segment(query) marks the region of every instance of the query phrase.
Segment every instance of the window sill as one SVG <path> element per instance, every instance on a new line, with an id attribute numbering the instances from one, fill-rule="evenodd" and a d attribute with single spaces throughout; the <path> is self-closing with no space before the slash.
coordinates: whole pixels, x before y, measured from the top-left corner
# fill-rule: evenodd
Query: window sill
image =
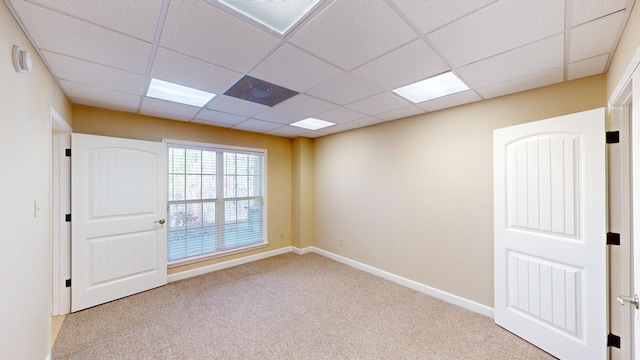
<path id="1" fill-rule="evenodd" d="M 190 257 L 188 258 L 174 261 L 167 264 L 167 268 L 172 268 L 195 263 L 222 257 L 266 247 L 269 243 L 265 241 L 265 242 L 257 244 L 239 248 L 208 254 Z"/>

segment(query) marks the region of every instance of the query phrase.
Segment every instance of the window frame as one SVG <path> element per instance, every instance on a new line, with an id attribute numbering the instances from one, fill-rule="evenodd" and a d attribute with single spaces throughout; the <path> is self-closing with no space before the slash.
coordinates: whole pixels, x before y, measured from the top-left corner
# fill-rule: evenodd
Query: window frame
<path id="1" fill-rule="evenodd" d="M 163 139 L 162 141 L 166 148 L 167 154 L 166 171 L 165 175 L 168 180 L 170 172 L 168 155 L 170 147 L 175 147 L 204 150 L 208 151 L 242 153 L 262 155 L 262 198 L 262 242 L 236 248 L 182 258 L 172 261 L 167 260 L 167 267 L 170 268 L 189 264 L 230 255 L 238 253 L 245 252 L 268 246 L 268 220 L 267 216 L 268 210 L 267 195 L 268 183 L 267 185 L 268 173 L 267 165 L 268 161 L 268 153 L 267 149 L 255 148 L 199 142 L 171 139 Z M 168 210 L 171 203 L 169 199 L 169 183 L 167 183 L 167 200 L 166 205 L 168 217 Z M 166 246 L 169 247 L 169 229 L 167 229 L 167 235 L 165 241 Z M 225 199 L 224 196 L 220 199 L 215 200 L 224 203 Z M 224 174 L 216 174 L 216 176 L 224 176 Z M 180 202 L 188 202 L 192 200 L 181 201 Z M 246 199 L 256 198 L 252 196 Z"/>

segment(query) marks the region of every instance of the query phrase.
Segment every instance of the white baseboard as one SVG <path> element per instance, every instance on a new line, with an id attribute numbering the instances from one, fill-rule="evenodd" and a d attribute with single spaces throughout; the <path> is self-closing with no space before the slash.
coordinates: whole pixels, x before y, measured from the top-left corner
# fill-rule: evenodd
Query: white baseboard
<path id="1" fill-rule="evenodd" d="M 300 249 L 301 248 L 291 246 L 219 263 L 173 274 L 167 276 L 168 283 L 220 270 L 287 253 L 292 252 L 299 255 L 303 255 L 309 253 L 315 253 L 333 260 L 404 286 L 452 304 L 459 306 L 488 317 L 494 318 L 494 309 L 478 303 L 411 280 L 333 253 L 312 246 Z"/>
<path id="2" fill-rule="evenodd" d="M 260 260 L 294 251 L 292 246 L 286 247 L 266 252 L 248 256 L 223 262 L 202 267 L 173 274 L 167 276 L 167 282 L 173 282 L 216 271 L 240 265 L 255 261 Z"/>
<path id="3" fill-rule="evenodd" d="M 347 258 L 312 246 L 311 249 L 306 248 L 299 251 L 313 252 L 331 259 L 393 282 L 447 302 L 467 309 L 490 318 L 494 318 L 494 309 L 478 303 L 417 282 L 376 268 Z"/>

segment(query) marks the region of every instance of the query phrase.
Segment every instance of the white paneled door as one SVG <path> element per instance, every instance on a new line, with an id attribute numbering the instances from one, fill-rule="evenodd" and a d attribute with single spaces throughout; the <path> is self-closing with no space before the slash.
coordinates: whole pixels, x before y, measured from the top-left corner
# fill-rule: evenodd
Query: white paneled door
<path id="1" fill-rule="evenodd" d="M 166 231 L 164 223 L 166 216 L 166 147 L 161 143 L 72 133 L 72 311 L 77 311 L 166 284 L 167 280 L 166 251 Z"/>
<path id="2" fill-rule="evenodd" d="M 607 217 L 604 108 L 590 111 L 494 130 L 494 222 L 495 322 L 501 326 L 561 359 L 607 359 L 607 314 L 606 221 Z"/>

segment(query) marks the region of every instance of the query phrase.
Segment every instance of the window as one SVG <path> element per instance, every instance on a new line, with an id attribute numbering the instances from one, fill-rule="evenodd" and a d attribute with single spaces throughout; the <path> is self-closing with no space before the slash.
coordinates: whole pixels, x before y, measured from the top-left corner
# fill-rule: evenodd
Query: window
<path id="1" fill-rule="evenodd" d="M 184 262 L 265 245 L 264 226 L 265 221 L 264 210 L 265 199 L 264 192 L 265 183 L 264 166 L 265 151 L 230 148 L 219 146 L 168 141 L 168 263 Z"/>

